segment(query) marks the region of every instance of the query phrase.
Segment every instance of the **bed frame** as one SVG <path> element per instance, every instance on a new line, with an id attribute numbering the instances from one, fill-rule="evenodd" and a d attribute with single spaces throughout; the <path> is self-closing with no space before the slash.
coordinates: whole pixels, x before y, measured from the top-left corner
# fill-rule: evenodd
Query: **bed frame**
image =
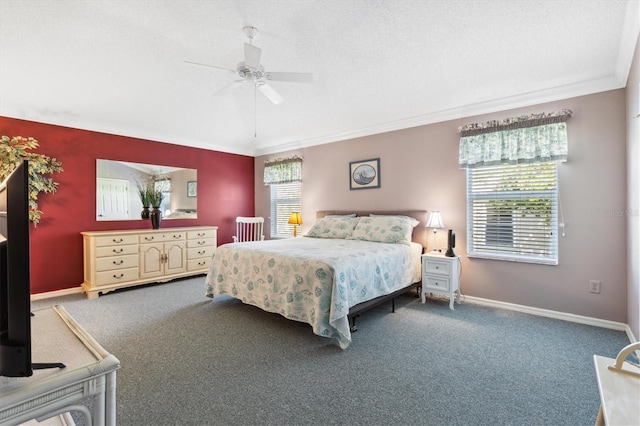
<path id="1" fill-rule="evenodd" d="M 371 214 L 390 215 L 400 215 L 409 216 L 419 220 L 420 223 L 414 228 L 411 241 L 421 244 L 424 252 L 427 242 L 427 231 L 426 227 L 427 215 L 427 210 L 382 211 L 334 210 L 326 210 L 316 212 L 316 218 L 319 219 L 329 215 L 345 215 L 354 213 L 358 216 L 367 216 Z M 418 296 L 421 284 L 421 280 L 386 295 L 380 296 L 371 300 L 357 304 L 350 308 L 348 316 L 351 332 L 357 331 L 356 323 L 356 318 L 361 314 L 381 304 L 391 301 L 392 312 L 395 312 L 395 299 L 415 287 Z"/>

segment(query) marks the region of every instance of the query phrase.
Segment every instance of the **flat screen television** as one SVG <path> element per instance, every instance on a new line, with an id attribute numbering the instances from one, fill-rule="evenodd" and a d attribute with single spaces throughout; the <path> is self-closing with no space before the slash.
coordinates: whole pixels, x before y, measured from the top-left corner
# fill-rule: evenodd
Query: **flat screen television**
<path id="1" fill-rule="evenodd" d="M 32 375 L 30 300 L 29 224 L 28 207 L 28 162 L 24 161 L 0 186 L 0 330 L 0 374 L 4 376 L 20 377 Z"/>
<path id="2" fill-rule="evenodd" d="M 33 369 L 59 367 L 65 367 L 60 363 L 40 364 L 32 364 L 31 339 L 30 283 L 30 228 L 28 204 L 29 189 L 28 160 L 19 165 L 5 181 L 0 184 L 0 376 L 24 377 L 33 375 Z"/>

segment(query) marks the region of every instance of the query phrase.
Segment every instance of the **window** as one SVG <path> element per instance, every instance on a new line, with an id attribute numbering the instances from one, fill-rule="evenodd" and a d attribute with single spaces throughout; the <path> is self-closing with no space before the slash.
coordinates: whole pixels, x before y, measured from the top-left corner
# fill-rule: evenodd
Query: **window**
<path id="1" fill-rule="evenodd" d="M 301 182 L 294 182 L 283 184 L 270 184 L 271 210 L 271 227 L 270 232 L 272 238 L 292 237 L 293 233 L 293 225 L 287 223 L 292 212 L 301 212 Z"/>
<path id="2" fill-rule="evenodd" d="M 467 169 L 467 251 L 469 256 L 496 259 L 549 264 L 558 264 L 558 240 L 557 235 L 558 211 L 557 166 L 555 161 L 529 164 L 503 165 Z"/>
<path id="3" fill-rule="evenodd" d="M 295 156 L 288 158 L 275 160 L 266 162 L 264 170 L 264 185 L 270 185 L 271 221 L 270 233 L 272 238 L 278 238 L 289 237 L 293 235 L 293 225 L 287 223 L 292 212 L 301 212 L 302 158 Z"/>

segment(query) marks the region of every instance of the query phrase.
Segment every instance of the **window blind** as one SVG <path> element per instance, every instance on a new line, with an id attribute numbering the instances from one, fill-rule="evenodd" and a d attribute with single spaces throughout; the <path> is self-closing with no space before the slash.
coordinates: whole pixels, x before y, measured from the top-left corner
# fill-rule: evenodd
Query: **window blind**
<path id="1" fill-rule="evenodd" d="M 271 199 L 271 237 L 292 237 L 294 225 L 287 223 L 292 212 L 301 212 L 301 183 L 298 182 L 283 184 L 274 184 L 270 185 Z"/>
<path id="2" fill-rule="evenodd" d="M 558 264 L 557 241 L 558 206 L 557 171 L 556 161 L 543 163 L 506 165 L 467 169 L 467 227 L 468 231 L 467 250 L 469 256 L 505 260 L 551 264 Z"/>

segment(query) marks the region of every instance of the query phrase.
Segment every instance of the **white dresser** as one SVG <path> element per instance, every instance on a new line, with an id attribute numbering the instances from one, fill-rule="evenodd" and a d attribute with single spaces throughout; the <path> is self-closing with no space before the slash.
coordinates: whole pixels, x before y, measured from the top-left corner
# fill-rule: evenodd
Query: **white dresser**
<path id="1" fill-rule="evenodd" d="M 421 301 L 425 304 L 427 294 L 433 293 L 448 296 L 450 299 L 450 309 L 454 310 L 454 299 L 460 305 L 460 258 L 457 256 L 451 257 L 447 257 L 441 254 L 430 253 L 422 255 L 422 282 Z"/>
<path id="2" fill-rule="evenodd" d="M 84 276 L 83 289 L 90 299 L 119 288 L 155 282 L 163 282 L 178 278 L 206 273 L 217 245 L 217 227 L 211 226 L 171 228 L 153 230 L 127 230 L 83 232 Z"/>

